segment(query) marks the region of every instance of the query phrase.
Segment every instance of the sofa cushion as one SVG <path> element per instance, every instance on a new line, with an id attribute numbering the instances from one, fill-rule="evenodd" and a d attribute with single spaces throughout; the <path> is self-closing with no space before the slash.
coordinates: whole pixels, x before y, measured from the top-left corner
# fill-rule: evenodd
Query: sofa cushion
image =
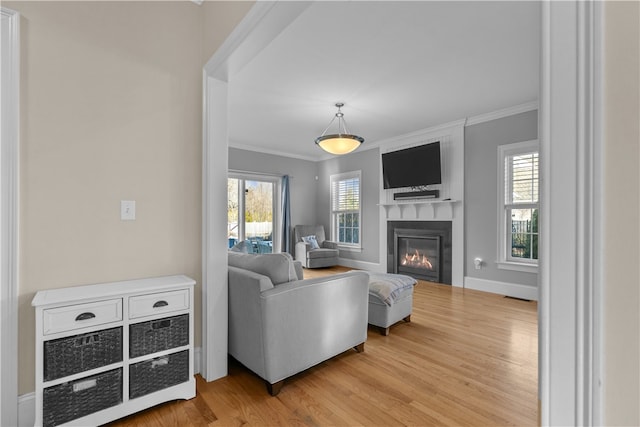
<path id="1" fill-rule="evenodd" d="M 329 249 L 321 248 L 316 250 L 308 251 L 307 254 L 307 258 L 310 259 L 327 258 L 338 257 L 338 250 L 336 249 Z"/>
<path id="2" fill-rule="evenodd" d="M 228 252 L 228 265 L 252 271 L 256 273 L 264 275 L 270 278 L 274 286 L 282 283 L 286 283 L 298 279 L 293 260 L 290 254 L 286 253 L 258 254 L 248 254 L 236 252 Z"/>

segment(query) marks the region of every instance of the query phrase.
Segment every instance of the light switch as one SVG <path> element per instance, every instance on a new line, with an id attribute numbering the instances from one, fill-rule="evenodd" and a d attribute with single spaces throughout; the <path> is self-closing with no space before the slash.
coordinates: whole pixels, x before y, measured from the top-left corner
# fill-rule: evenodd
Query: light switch
<path id="1" fill-rule="evenodd" d="M 134 220 L 136 219 L 135 214 L 136 216 L 136 202 L 134 201 L 128 201 L 122 200 L 121 203 L 121 220 Z"/>

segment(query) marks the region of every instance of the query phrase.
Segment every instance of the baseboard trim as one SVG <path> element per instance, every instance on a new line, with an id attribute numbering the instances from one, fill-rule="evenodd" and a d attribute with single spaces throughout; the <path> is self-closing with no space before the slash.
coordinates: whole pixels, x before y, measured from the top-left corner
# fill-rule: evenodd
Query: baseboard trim
<path id="1" fill-rule="evenodd" d="M 18 397 L 18 427 L 30 427 L 34 425 L 35 421 L 35 393 L 33 392 L 22 395 Z"/>
<path id="2" fill-rule="evenodd" d="M 536 287 L 510 283 L 483 279 L 465 276 L 464 279 L 464 288 L 483 291 L 518 298 L 538 301 L 538 288 Z"/>
<path id="3" fill-rule="evenodd" d="M 200 374 L 201 370 L 201 362 L 202 364 L 201 356 L 202 352 L 201 351 L 201 347 L 194 347 L 194 375 L 196 374 Z"/>
<path id="4" fill-rule="evenodd" d="M 339 258 L 338 262 L 340 266 L 348 267 L 352 268 L 376 272 L 381 273 L 386 273 L 386 267 L 384 268 L 378 263 L 374 263 L 370 262 L 362 261 L 346 258 Z"/>
<path id="5" fill-rule="evenodd" d="M 18 397 L 18 427 L 32 427 L 35 422 L 35 393 L 31 392 Z M 201 347 L 194 347 L 194 374 L 199 374 L 201 371 Z"/>

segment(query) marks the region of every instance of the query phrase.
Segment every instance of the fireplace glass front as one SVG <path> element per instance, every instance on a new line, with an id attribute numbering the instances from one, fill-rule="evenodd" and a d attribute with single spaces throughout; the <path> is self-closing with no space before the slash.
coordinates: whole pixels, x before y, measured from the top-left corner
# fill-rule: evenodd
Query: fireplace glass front
<path id="1" fill-rule="evenodd" d="M 440 236 L 411 235 L 398 232 L 395 235 L 395 251 L 396 259 L 394 272 L 400 274 L 406 274 L 416 278 L 436 282 L 440 282 L 440 249 L 441 247 Z"/>

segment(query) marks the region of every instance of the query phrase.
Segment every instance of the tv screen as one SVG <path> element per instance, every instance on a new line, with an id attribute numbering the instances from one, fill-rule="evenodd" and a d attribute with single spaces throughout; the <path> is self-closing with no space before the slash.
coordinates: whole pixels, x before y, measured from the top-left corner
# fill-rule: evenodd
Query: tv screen
<path id="1" fill-rule="evenodd" d="M 383 180 L 385 190 L 386 189 L 421 186 L 441 183 L 441 175 L 440 142 L 436 142 L 405 149 L 382 154 Z"/>

